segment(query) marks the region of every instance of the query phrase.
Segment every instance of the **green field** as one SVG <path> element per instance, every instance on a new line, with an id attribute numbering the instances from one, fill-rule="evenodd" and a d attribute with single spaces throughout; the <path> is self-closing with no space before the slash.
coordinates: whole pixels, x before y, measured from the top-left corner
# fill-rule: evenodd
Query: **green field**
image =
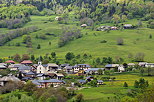
<path id="1" fill-rule="evenodd" d="M 107 85 L 103 85 L 100 87 L 88 88 L 79 90 L 76 92 L 83 94 L 84 98 L 86 102 L 105 102 L 102 100 L 106 100 L 109 97 L 113 97 L 117 95 L 119 95 L 119 97 L 123 97 L 122 96 L 127 94 L 125 93 L 128 93 L 130 89 L 131 89 L 135 88 L 133 87 L 134 83 L 135 80 L 139 80 L 141 78 L 145 78 L 143 79 L 148 80 L 149 84 L 149 85 L 153 85 L 154 83 L 154 77 L 142 77 L 137 75 L 129 74 L 120 74 L 122 75 L 118 74 L 120 75 L 115 75 L 112 77 L 116 77 L 115 81 L 111 82 L 105 82 L 103 83 Z M 124 88 L 123 86 L 124 82 L 127 82 L 128 86 L 128 88 Z M 96 77 L 95 75 L 96 78 L 101 77 L 103 76 L 98 76 Z"/>
<path id="2" fill-rule="evenodd" d="M 141 52 L 145 53 L 145 60 L 149 62 L 150 62 L 154 61 L 154 54 L 153 52 L 154 48 L 153 44 L 154 42 L 154 38 L 149 40 L 149 36 L 151 33 L 154 37 L 154 29 L 149 29 L 144 27 L 142 28 L 132 30 L 112 31 L 108 32 L 110 33 L 99 31 L 93 31 L 89 29 L 82 29 L 83 38 L 78 39 L 70 42 L 63 47 L 59 48 L 58 47 L 57 42 L 58 44 L 58 36 L 61 34 L 63 25 L 64 26 L 76 26 L 75 22 L 68 22 L 70 23 L 66 25 L 62 24 L 59 24 L 55 21 L 52 22 L 48 21 L 50 17 L 51 19 L 52 17 L 53 21 L 56 16 L 31 16 L 32 21 L 26 24 L 24 27 L 34 26 L 38 26 L 38 28 L 42 30 L 33 33 L 29 33 L 32 38 L 32 44 L 33 48 L 26 48 L 24 44 L 22 44 L 22 37 L 19 37 L 7 43 L 3 46 L 0 47 L 0 57 L 6 57 L 11 56 L 17 53 L 21 54 L 25 54 L 28 53 L 33 54 L 37 56 L 42 55 L 49 54 L 53 51 L 57 53 L 58 58 L 64 58 L 65 54 L 70 51 L 74 53 L 75 54 L 85 54 L 83 53 L 91 54 L 94 58 L 99 57 L 104 57 L 109 56 L 114 58 L 117 56 L 119 56 L 125 59 L 125 61 L 129 61 L 127 57 L 130 52 L 134 55 L 137 53 Z M 36 35 L 41 35 L 47 33 L 55 34 L 56 36 L 57 37 L 46 35 L 47 39 L 46 40 L 38 39 L 35 38 Z M 123 38 L 124 40 L 124 45 L 122 46 L 117 45 L 117 38 Z M 138 21 L 134 19 L 135 20 L 129 21 L 126 22 L 129 23 L 137 24 Z M 6 29 L 0 29 L 0 32 L 5 33 L 9 31 Z M 39 43 L 41 45 L 41 49 L 36 49 L 36 48 Z M 20 47 L 15 46 L 16 42 L 17 43 L 21 43 Z M 107 43 L 101 43 L 99 42 L 106 39 Z M 146 22 L 143 22 L 144 26 L 146 26 Z M 51 41 L 51 45 L 47 44 Z M 7 46 L 10 44 L 12 46 Z M 102 24 L 100 25 L 104 25 L 106 24 Z M 96 36 L 94 34 L 95 32 Z"/>

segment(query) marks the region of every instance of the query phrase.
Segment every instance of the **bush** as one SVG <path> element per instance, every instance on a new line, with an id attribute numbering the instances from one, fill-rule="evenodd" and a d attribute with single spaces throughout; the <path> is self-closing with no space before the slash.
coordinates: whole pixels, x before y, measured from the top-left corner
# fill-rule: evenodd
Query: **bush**
<path id="1" fill-rule="evenodd" d="M 102 41 L 99 42 L 101 43 L 107 43 L 107 41 L 106 40 L 102 40 Z"/>

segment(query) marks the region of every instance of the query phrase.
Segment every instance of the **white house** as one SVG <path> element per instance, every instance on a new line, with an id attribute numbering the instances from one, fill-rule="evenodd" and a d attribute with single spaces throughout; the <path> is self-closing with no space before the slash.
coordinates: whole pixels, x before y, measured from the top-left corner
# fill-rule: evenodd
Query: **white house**
<path id="1" fill-rule="evenodd" d="M 149 67 L 154 68 L 154 63 L 147 63 L 146 62 L 145 67 Z"/>

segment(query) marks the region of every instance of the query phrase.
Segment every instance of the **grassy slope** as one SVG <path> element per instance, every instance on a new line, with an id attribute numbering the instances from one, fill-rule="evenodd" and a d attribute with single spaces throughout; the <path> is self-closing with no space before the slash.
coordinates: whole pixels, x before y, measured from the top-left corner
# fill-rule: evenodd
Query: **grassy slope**
<path id="1" fill-rule="evenodd" d="M 84 35 L 81 39 L 79 39 L 69 42 L 66 46 L 59 48 L 57 47 L 58 37 L 58 36 L 61 32 L 61 26 L 67 26 L 62 24 L 58 24 L 55 22 L 50 22 L 46 21 L 51 17 L 42 16 L 32 16 L 31 19 L 33 20 L 24 26 L 26 27 L 34 25 L 37 26 L 42 30 L 30 34 L 32 38 L 33 47 L 32 49 L 28 49 L 22 44 L 23 45 L 19 47 L 13 46 L 8 46 L 7 47 L 8 43 L 4 46 L 0 47 L 0 57 L 6 57 L 10 55 L 13 55 L 17 53 L 21 54 L 28 53 L 30 51 L 36 55 L 44 54 L 49 53 L 49 54 L 54 51 L 57 53 L 58 57 L 62 58 L 68 51 L 72 51 L 76 54 L 81 54 L 85 53 L 93 55 L 95 57 L 112 56 L 110 57 L 120 56 L 124 57 L 127 61 L 127 55 L 130 53 L 134 54 L 134 55 L 139 52 L 144 52 L 146 56 L 145 59 L 148 61 L 154 61 L 154 53 L 152 52 L 154 49 L 153 42 L 154 44 L 154 39 L 148 39 L 150 33 L 154 36 L 153 32 L 154 30 L 145 28 L 133 30 L 113 31 L 109 33 L 104 32 L 100 31 L 92 31 L 87 29 L 83 29 L 82 32 Z M 52 33 L 57 35 L 57 37 L 49 36 L 47 36 L 47 40 L 36 39 L 35 36 L 38 35 L 44 34 L 47 32 Z M 120 46 L 116 45 L 116 39 L 120 37 L 124 39 L 125 46 Z M 22 36 L 18 38 L 13 40 L 14 41 L 9 42 L 11 45 L 22 41 Z M 36 48 L 38 43 L 41 44 L 41 49 L 37 50 Z M 99 42 L 103 40 L 107 40 L 107 43 L 101 43 Z M 136 24 L 138 20 L 133 20 L 133 23 Z M 51 41 L 51 46 L 48 45 L 49 41 Z M 97 36 L 94 36 L 93 33 L 96 33 Z M 2 33 L 4 29 L 0 29 Z M 4 32 L 8 32 L 5 28 Z M 89 35 L 85 35 L 86 31 Z M 52 16 L 53 20 L 55 16 Z M 76 24 L 70 24 L 71 26 Z M 132 23 L 130 22 L 129 22 L 127 23 Z M 48 22 L 46 23 L 43 22 Z"/>
<path id="2" fill-rule="evenodd" d="M 116 77 L 116 80 L 113 82 L 105 82 L 106 85 L 104 85 L 101 87 L 90 88 L 79 90 L 78 93 L 82 93 L 84 95 L 84 99 L 88 102 L 104 102 L 101 100 L 108 98 L 106 97 L 111 97 L 117 95 L 125 94 L 129 91 L 128 89 L 123 87 L 124 82 L 128 82 L 127 83 L 129 87 L 129 88 L 133 88 L 134 82 L 135 80 L 139 80 L 140 78 L 144 78 L 144 79 L 149 81 L 149 84 L 152 85 L 154 81 L 154 77 L 141 77 L 137 75 L 125 74 L 121 74 L 123 75 L 116 75 L 112 77 Z M 102 76 L 97 76 L 97 78 L 100 77 Z"/>

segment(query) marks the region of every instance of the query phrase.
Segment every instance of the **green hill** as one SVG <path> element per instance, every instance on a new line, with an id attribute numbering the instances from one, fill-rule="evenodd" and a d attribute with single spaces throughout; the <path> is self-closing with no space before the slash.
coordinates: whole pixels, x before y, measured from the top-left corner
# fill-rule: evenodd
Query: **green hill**
<path id="1" fill-rule="evenodd" d="M 145 60 L 148 61 L 152 62 L 154 58 L 154 54 L 153 52 L 154 48 L 153 43 L 154 43 L 154 39 L 149 39 L 149 35 L 151 34 L 154 36 L 153 31 L 154 33 L 154 29 L 149 29 L 144 27 L 137 29 L 117 31 L 110 31 L 109 33 L 101 31 L 93 31 L 89 29 L 82 29 L 83 38 L 82 36 L 82 38 L 71 41 L 64 46 L 60 48 L 58 46 L 59 34 L 61 34 L 63 25 L 64 26 L 76 26 L 75 24 L 71 23 L 66 25 L 62 24 L 58 24 L 56 21 L 50 22 L 48 21 L 50 17 L 54 20 L 55 16 L 48 17 L 44 16 L 33 16 L 31 17 L 32 21 L 26 24 L 24 27 L 34 26 L 38 26 L 38 28 L 42 30 L 40 30 L 36 32 L 28 34 L 32 37 L 32 48 L 29 48 L 25 47 L 25 44 L 22 44 L 22 37 L 19 37 L 5 44 L 5 46 L 1 46 L 0 49 L 1 49 L 0 54 L 1 57 L 7 57 L 13 55 L 17 53 L 20 54 L 24 54 L 28 53 L 33 54 L 38 56 L 41 55 L 49 54 L 52 52 L 56 52 L 58 57 L 60 58 L 64 58 L 65 54 L 68 52 L 72 52 L 76 54 L 85 54 L 83 53 L 91 54 L 94 58 L 99 57 L 109 56 L 114 58 L 117 56 L 124 58 L 127 62 L 128 58 L 128 54 L 132 54 L 135 56 L 136 53 L 140 53 L 141 52 L 145 53 Z M 123 38 L 124 40 L 124 45 L 117 45 L 117 39 L 119 38 Z M 44 35 L 47 37 L 47 39 L 46 40 L 38 39 L 36 38 L 36 34 L 37 36 Z M 137 24 L 138 20 L 132 20 L 125 23 L 130 23 Z M 41 46 L 41 49 L 36 49 L 38 44 L 42 45 Z M 56 36 L 48 35 L 44 34 L 49 33 L 57 35 Z M 103 40 L 107 40 L 107 43 L 99 43 Z M 21 46 L 15 46 L 16 42 L 21 44 Z M 5 32 L 7 32 L 7 30 L 5 29 L 1 29 Z M 146 23 L 147 22 L 142 23 L 145 25 Z M 49 42 L 51 42 L 51 45 L 49 45 Z M 106 25 L 108 24 L 104 24 L 102 25 Z"/>

